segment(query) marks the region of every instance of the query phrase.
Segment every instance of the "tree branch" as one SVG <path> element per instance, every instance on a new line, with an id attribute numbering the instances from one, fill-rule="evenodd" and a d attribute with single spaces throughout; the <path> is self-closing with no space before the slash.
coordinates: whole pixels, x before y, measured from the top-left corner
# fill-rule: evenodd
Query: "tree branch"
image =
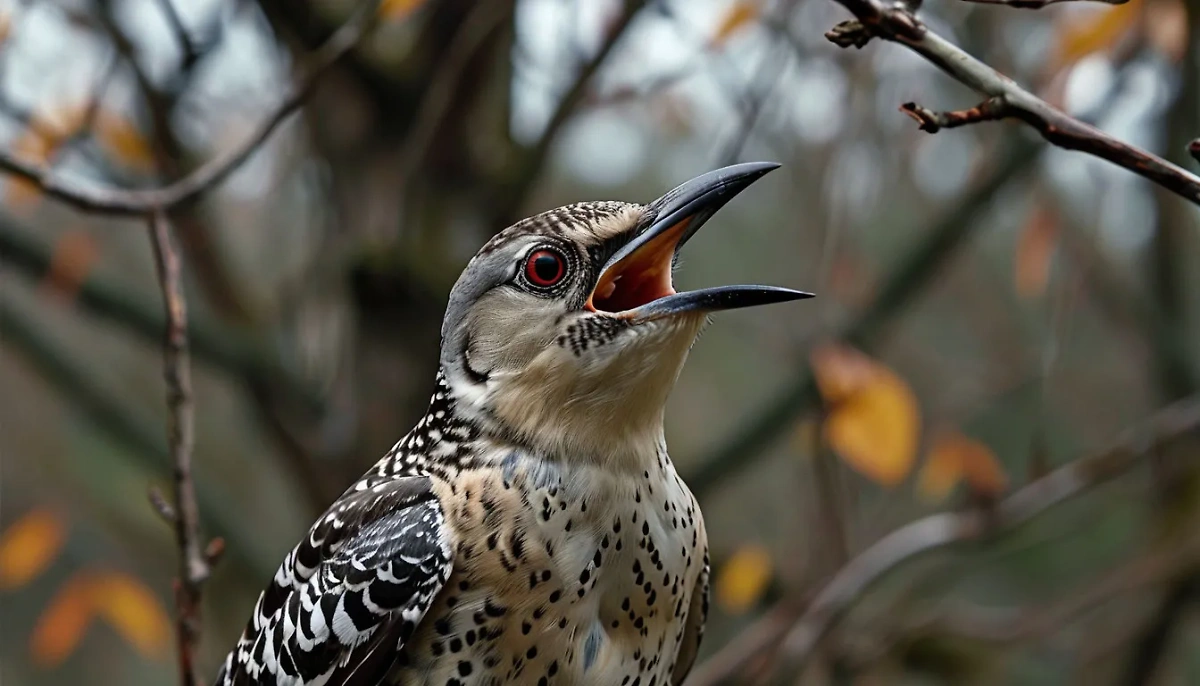
<path id="1" fill-rule="evenodd" d="M 821 640 L 849 611 L 869 588 L 898 566 L 918 556 L 957 544 L 980 542 L 1011 532 L 1052 508 L 1117 477 L 1143 462 L 1146 455 L 1160 450 L 1185 435 L 1200 431 L 1200 398 L 1195 397 L 1161 410 L 1104 452 L 1077 460 L 1024 487 L 999 503 L 994 509 L 934 514 L 906 525 L 886 536 L 860 554 L 838 572 L 822 590 L 781 643 L 778 673 L 793 674 L 802 670 Z"/>
<path id="2" fill-rule="evenodd" d="M 976 216 L 992 197 L 1015 178 L 1035 160 L 1040 148 L 1036 143 L 1020 141 L 1008 147 L 1007 155 L 961 199 L 957 206 L 925 234 L 923 241 L 896 265 L 885 278 L 878 295 L 856 319 L 840 330 L 836 337 L 867 351 L 879 341 L 887 326 L 914 297 L 937 276 L 939 269 L 983 222 Z M 686 479 L 693 491 L 701 497 L 736 472 L 750 466 L 781 432 L 789 427 L 799 414 L 819 406 L 819 397 L 811 370 L 806 369 L 784 392 L 762 406 L 729 438 L 719 443 L 714 451 L 699 461 L 699 469 L 688 475 Z"/>
<path id="3" fill-rule="evenodd" d="M 190 365 L 188 355 L 186 306 L 182 290 L 179 258 L 171 243 L 170 228 L 164 213 L 158 211 L 149 220 L 150 237 L 167 318 L 167 325 L 164 340 L 164 375 L 167 391 L 168 423 L 168 444 L 174 470 L 172 520 L 180 553 L 180 569 L 175 589 L 177 610 L 177 640 L 181 685 L 192 686 L 196 684 L 194 653 L 200 630 L 200 600 L 202 588 L 210 573 L 210 561 L 201 548 L 198 509 L 192 475 L 192 450 L 194 442 L 194 430 Z M 165 509 L 157 507 L 161 515 Z"/>
<path id="4" fill-rule="evenodd" d="M 526 150 L 515 163 L 514 179 L 508 183 L 497 200 L 493 223 L 498 227 L 507 225 L 516 219 L 515 214 L 519 211 L 530 191 L 557 137 L 586 95 L 592 80 L 632 23 L 635 16 L 646 4 L 646 0 L 624 0 L 621 14 L 613 25 L 600 48 L 581 68 L 570 88 L 564 93 L 537 142 Z"/>
<path id="5" fill-rule="evenodd" d="M 6 153 L 0 155 L 0 169 L 34 183 L 47 195 L 81 210 L 97 214 L 140 217 L 166 210 L 197 197 L 220 182 L 239 166 L 303 103 L 319 75 L 355 46 L 371 25 L 379 0 L 363 0 L 350 19 L 309 56 L 291 92 L 243 143 L 216 157 L 181 179 L 162 188 L 143 190 L 129 190 L 106 188 L 66 178 L 50 169 L 15 158 Z"/>
<path id="6" fill-rule="evenodd" d="M 968 2 L 979 4 L 1004 5 L 1015 8 L 1024 9 L 1039 9 L 1049 5 L 1065 2 L 1076 2 L 1085 0 L 964 0 Z M 1113 5 L 1121 5 L 1126 3 L 1130 0 L 1086 0 L 1090 1 Z"/>
<path id="7" fill-rule="evenodd" d="M 857 21 L 843 22 L 825 35 L 829 40 L 842 47 L 861 47 L 873 37 L 879 37 L 906 46 L 958 81 L 986 97 L 988 101 L 970 112 L 986 107 L 992 115 L 957 122 L 953 125 L 998 118 L 1017 118 L 1038 131 L 1046 141 L 1061 148 L 1082 151 L 1109 161 L 1144 177 L 1194 203 L 1200 204 L 1200 177 L 1158 156 L 1112 137 L 1099 129 L 1070 116 L 1022 88 L 1016 83 L 927 28 L 901 3 L 888 4 L 881 0 L 836 0 L 856 16 Z M 929 131 L 926 120 L 916 114 L 916 104 L 906 111 L 922 122 L 922 128 Z"/>

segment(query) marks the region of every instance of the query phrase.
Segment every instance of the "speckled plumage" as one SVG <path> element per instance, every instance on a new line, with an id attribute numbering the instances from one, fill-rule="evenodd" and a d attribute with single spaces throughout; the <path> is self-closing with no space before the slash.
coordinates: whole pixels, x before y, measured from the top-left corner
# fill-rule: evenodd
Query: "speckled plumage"
<path id="1" fill-rule="evenodd" d="M 705 527 L 697 503 L 668 458 L 662 427 L 663 407 L 692 343 L 706 322 L 706 311 L 682 294 L 675 310 L 661 308 L 671 295 L 669 269 L 681 237 L 772 165 L 744 165 L 701 177 L 648 206 L 611 202 L 574 204 L 521 221 L 490 240 L 465 269 L 448 300 L 435 393 L 424 417 L 380 461 L 345 492 L 288 555 L 258 602 L 240 641 L 220 669 L 218 685 L 449 686 L 519 684 L 670 686 L 681 684 L 697 655 L 707 611 L 709 568 Z M 615 266 L 660 234 L 667 237 L 625 272 Z M 595 306 L 594 299 L 611 297 L 623 277 L 629 285 L 616 312 Z M 544 279 L 530 271 L 537 255 L 555 257 Z M 767 303 L 761 287 L 745 288 L 747 304 Z M 654 316 L 640 316 L 642 303 L 654 303 Z M 680 207 L 701 217 L 689 224 Z"/>

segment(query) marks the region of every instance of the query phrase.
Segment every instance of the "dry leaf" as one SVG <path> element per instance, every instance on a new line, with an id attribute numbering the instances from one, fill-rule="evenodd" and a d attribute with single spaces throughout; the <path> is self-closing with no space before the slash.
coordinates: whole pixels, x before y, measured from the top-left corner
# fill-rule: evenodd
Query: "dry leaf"
<path id="1" fill-rule="evenodd" d="M 710 41 L 710 47 L 715 48 L 722 47 L 733 35 L 742 30 L 759 17 L 761 11 L 757 2 L 746 0 L 736 0 L 726 11 L 718 25 Z"/>
<path id="2" fill-rule="evenodd" d="M 55 292 L 68 298 L 72 298 L 86 280 L 99 255 L 98 246 L 92 234 L 84 231 L 70 231 L 62 235 L 55 244 L 44 284 Z"/>
<path id="3" fill-rule="evenodd" d="M 915 458 L 920 426 L 919 407 L 915 396 L 905 381 L 884 365 L 849 347 L 832 344 L 816 348 L 812 355 L 812 364 L 821 393 L 829 408 L 824 424 L 825 441 L 849 466 L 884 486 L 895 486 L 907 476 Z"/>
<path id="4" fill-rule="evenodd" d="M 717 573 L 715 581 L 715 596 L 718 603 L 730 615 L 740 615 L 754 608 L 764 595 L 772 577 L 772 562 L 770 554 L 762 544 L 748 544 L 735 552 Z"/>
<path id="5" fill-rule="evenodd" d="M 1048 282 L 1053 255 L 1057 240 L 1059 217 L 1054 210 L 1040 202 L 1032 211 L 1019 235 L 1014 260 L 1014 284 L 1017 292 L 1020 296 L 1028 298 L 1040 295 L 1045 291 Z"/>
<path id="6" fill-rule="evenodd" d="M 146 657 L 160 658 L 166 655 L 169 647 L 172 628 L 169 616 L 153 592 L 136 579 L 118 572 L 110 572 L 97 576 L 93 581 L 95 611 L 117 630 L 120 635 Z"/>
<path id="7" fill-rule="evenodd" d="M 1187 9 L 1181 0 L 1146 0 L 1142 17 L 1144 34 L 1148 43 L 1174 63 L 1181 61 L 1185 56 L 1189 39 L 1189 27 Z"/>
<path id="8" fill-rule="evenodd" d="M 78 105 L 71 105 L 35 113 L 31 118 L 27 127 L 12 143 L 11 154 L 24 161 L 41 166 L 48 166 L 61 145 L 83 126 L 86 115 L 86 108 Z M 5 199 L 10 209 L 26 213 L 40 201 L 41 191 L 34 182 L 12 177 L 8 183 Z"/>
<path id="9" fill-rule="evenodd" d="M 6 41 L 11 31 L 12 23 L 12 15 L 10 10 L 6 9 L 0 9 L 0 44 Z"/>
<path id="10" fill-rule="evenodd" d="M 918 480 L 918 490 L 931 500 L 943 500 L 959 481 L 964 481 L 973 493 L 994 498 L 1002 494 L 1007 489 L 1008 479 L 993 452 L 985 445 L 958 432 L 943 432 L 934 442 Z"/>
<path id="11" fill-rule="evenodd" d="M 9 526 L 0 537 L 0 590 L 12 590 L 25 585 L 46 569 L 58 555 L 65 540 L 66 525 L 55 513 L 45 509 L 37 509 L 29 512 Z"/>
<path id="12" fill-rule="evenodd" d="M 404 20 L 423 5 L 426 0 L 383 0 L 378 8 L 378 16 L 385 21 L 394 22 L 398 22 Z"/>
<path id="13" fill-rule="evenodd" d="M 103 111 L 97 116 L 95 135 L 98 142 L 113 159 L 129 167 L 145 171 L 153 170 L 155 166 L 155 158 L 150 145 L 133 122 L 117 113 Z"/>
<path id="14" fill-rule="evenodd" d="M 31 657 L 35 663 L 44 666 L 53 666 L 59 664 L 74 651 L 93 617 L 93 591 L 91 580 L 83 573 L 79 573 L 64 584 L 38 619 L 30 640 Z"/>
<path id="15" fill-rule="evenodd" d="M 1056 57 L 1052 71 L 1057 71 L 1063 67 L 1074 63 L 1087 55 L 1113 47 L 1137 24 L 1136 20 L 1143 4 L 1138 0 L 1131 0 L 1127 3 L 1111 7 L 1094 8 L 1087 16 L 1080 17 L 1078 13 L 1073 13 L 1063 21 L 1060 32 Z"/>

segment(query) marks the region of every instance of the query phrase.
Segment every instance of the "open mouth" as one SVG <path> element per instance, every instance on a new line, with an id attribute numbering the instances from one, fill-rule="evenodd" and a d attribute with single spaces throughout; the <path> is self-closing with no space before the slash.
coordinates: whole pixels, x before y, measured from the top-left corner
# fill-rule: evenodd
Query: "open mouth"
<path id="1" fill-rule="evenodd" d="M 686 218 L 677 224 L 660 233 L 638 249 L 605 269 L 597 283 L 589 303 L 591 309 L 602 312 L 617 313 L 632 310 L 659 299 L 675 295 L 671 275 L 674 256 L 690 220 Z"/>
<path id="2" fill-rule="evenodd" d="M 780 165 L 770 163 L 746 163 L 713 171 L 685 183 L 655 201 L 650 207 L 654 220 L 610 258 L 603 269 L 587 305 L 588 309 L 641 321 L 687 312 L 724 310 L 812 297 L 810 293 L 769 286 L 745 285 L 727 286 L 677 293 L 673 287 L 671 272 L 676 253 L 717 210 L 756 180 Z"/>

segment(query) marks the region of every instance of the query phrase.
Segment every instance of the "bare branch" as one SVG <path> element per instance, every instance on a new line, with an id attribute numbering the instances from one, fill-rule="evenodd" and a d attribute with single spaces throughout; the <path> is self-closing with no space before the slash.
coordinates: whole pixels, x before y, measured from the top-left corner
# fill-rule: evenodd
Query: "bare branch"
<path id="1" fill-rule="evenodd" d="M 126 216 L 144 216 L 168 209 L 192 199 L 213 187 L 244 162 L 274 131 L 286 119 L 302 105 L 318 76 L 356 45 L 372 23 L 379 0 L 364 0 L 349 20 L 309 56 L 291 92 L 242 144 L 216 157 L 179 181 L 158 189 L 140 190 L 110 189 L 66 178 L 50 169 L 17 159 L 7 154 L 0 154 L 0 168 L 35 184 L 48 195 L 79 209 L 99 214 Z"/>
<path id="2" fill-rule="evenodd" d="M 750 626 L 739 632 L 737 637 L 722 647 L 711 657 L 697 666 L 688 677 L 686 686 L 714 686 L 728 682 L 745 673 L 755 660 L 776 644 L 783 634 L 794 624 L 799 613 L 785 602 L 780 602 Z"/>
<path id="3" fill-rule="evenodd" d="M 1125 4 L 1130 0 L 965 0 L 963 1 L 979 4 L 1004 5 L 1020 9 L 1039 9 L 1049 5 L 1070 2 L 1090 1 L 1113 5 L 1120 5 Z"/>
<path id="4" fill-rule="evenodd" d="M 590 60 L 583 64 L 574 81 L 560 100 L 538 141 L 528 148 L 516 164 L 515 177 L 498 201 L 493 223 L 497 226 L 504 226 L 511 222 L 521 207 L 559 134 L 587 93 L 593 78 L 632 23 L 634 18 L 646 4 L 646 0 L 624 0 L 621 13 L 609 30 L 604 42 Z"/>
<path id="5" fill-rule="evenodd" d="M 870 37 L 878 37 L 904 45 L 920 55 L 953 78 L 990 99 L 1000 99 L 1003 104 L 993 116 L 979 117 L 966 121 L 958 121 L 955 125 L 1003 117 L 1019 119 L 1038 131 L 1046 141 L 1061 148 L 1086 152 L 1127 169 L 1195 203 L 1200 204 L 1200 177 L 1154 154 L 1119 140 L 1092 126 L 1070 116 L 1022 88 L 1016 83 L 927 28 L 901 3 L 886 3 L 882 0 L 836 0 L 856 16 L 857 21 L 842 23 L 826 34 L 827 38 L 842 47 L 862 47 Z M 918 116 L 915 111 L 905 110 L 909 115 Z"/>
<path id="6" fill-rule="evenodd" d="M 953 128 L 977 122 L 1000 119 L 1009 116 L 1008 107 L 1003 98 L 996 97 L 986 100 L 978 106 L 970 109 L 938 113 L 923 107 L 914 102 L 909 102 L 900 106 L 900 111 L 908 115 L 918 122 L 921 130 L 931 133 L 935 133 L 941 129 Z"/>
<path id="7" fill-rule="evenodd" d="M 159 4 L 174 34 L 183 54 L 183 66 L 186 70 L 199 59 L 201 53 L 196 43 L 192 38 L 182 20 L 172 0 L 159 0 Z"/>
<path id="8" fill-rule="evenodd" d="M 171 243 L 170 227 L 164 213 L 158 211 L 149 220 L 150 236 L 167 317 L 167 327 L 164 342 L 164 377 L 167 389 L 168 423 L 168 444 L 174 470 L 174 508 L 172 520 L 180 553 L 180 572 L 176 582 L 177 634 L 180 673 L 182 686 L 192 686 L 197 683 L 194 665 L 194 648 L 198 639 L 201 589 L 210 572 L 208 557 L 202 552 L 199 528 L 199 514 L 192 477 L 191 463 L 194 433 L 190 363 L 188 357 L 186 306 L 182 290 L 179 258 Z"/>
<path id="9" fill-rule="evenodd" d="M 958 513 L 940 513 L 917 520 L 887 535 L 848 563 L 822 590 L 781 643 L 779 669 L 786 673 L 795 673 L 803 669 L 818 644 L 858 601 L 866 590 L 895 568 L 917 556 L 958 544 L 976 542 L 1011 531 L 1049 510 L 1124 473 L 1143 461 L 1144 455 L 1158 450 L 1184 435 L 1200 430 L 1200 398 L 1193 398 L 1162 410 L 1106 451 L 1071 463 L 1026 486 L 999 503 L 993 510 L 983 511 L 976 509 Z"/>

